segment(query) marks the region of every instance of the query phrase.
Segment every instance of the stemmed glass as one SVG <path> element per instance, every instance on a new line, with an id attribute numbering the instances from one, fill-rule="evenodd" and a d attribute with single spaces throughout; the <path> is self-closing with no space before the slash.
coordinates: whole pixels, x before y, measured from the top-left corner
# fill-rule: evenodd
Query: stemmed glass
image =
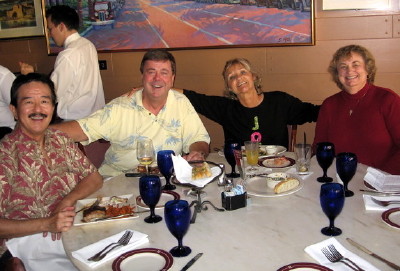
<path id="1" fill-rule="evenodd" d="M 240 174 L 235 172 L 236 160 L 234 154 L 234 150 L 241 150 L 241 145 L 238 143 L 230 142 L 226 142 L 224 146 L 224 155 L 228 163 L 231 167 L 232 169 L 231 173 L 225 175 L 228 177 L 233 178 L 241 177 L 240 176 Z"/>
<path id="2" fill-rule="evenodd" d="M 255 171 L 258 169 L 255 167 L 258 163 L 259 153 L 259 142 L 255 141 L 245 141 L 245 150 L 247 162 L 251 167 L 247 170 L 250 171 Z"/>
<path id="3" fill-rule="evenodd" d="M 358 160 L 356 154 L 348 152 L 342 152 L 344 153 L 339 153 L 336 157 L 336 166 L 337 172 L 344 185 L 345 193 L 345 197 L 350 197 L 354 195 L 354 192 L 348 189 L 348 184 L 356 173 Z"/>
<path id="4" fill-rule="evenodd" d="M 322 183 L 332 182 L 332 178 L 327 176 L 327 171 L 328 169 L 331 165 L 334 159 L 335 155 L 335 151 L 334 144 L 329 142 L 319 142 L 321 143 L 317 143 L 316 152 L 316 156 L 318 163 L 323 170 L 323 176 L 317 178 L 318 183 L 319 182 L 324 182 Z"/>
<path id="5" fill-rule="evenodd" d="M 155 153 L 152 140 L 148 138 L 144 138 L 146 139 L 139 139 L 137 142 L 137 158 L 140 164 L 145 165 L 146 169 L 146 173 L 149 174 L 148 166 L 153 162 L 155 157 Z"/>
<path id="6" fill-rule="evenodd" d="M 150 215 L 143 220 L 148 223 L 156 223 L 162 220 L 161 216 L 155 214 L 155 208 L 160 198 L 161 194 L 161 184 L 160 177 L 156 175 L 145 175 L 140 177 L 139 182 L 139 187 L 140 195 L 143 201 L 150 209 Z"/>
<path id="7" fill-rule="evenodd" d="M 325 235 L 332 236 L 336 236 L 341 234 L 342 230 L 334 226 L 334 221 L 336 217 L 340 214 L 343 207 L 345 198 L 343 185 L 338 183 L 326 183 L 321 185 L 320 196 L 320 202 L 322 209 L 325 214 L 329 219 L 329 226 L 321 229 L 321 233 Z"/>
<path id="8" fill-rule="evenodd" d="M 171 200 L 166 203 L 164 209 L 164 215 L 167 226 L 169 230 L 172 234 L 178 241 L 178 246 L 171 248 L 170 253 L 175 257 L 183 257 L 188 255 L 192 252 L 189 246 L 183 246 L 182 240 L 188 229 L 190 224 L 191 212 L 188 202 L 185 200 Z"/>
<path id="9" fill-rule="evenodd" d="M 157 163 L 159 170 L 166 180 L 166 184 L 162 187 L 162 190 L 175 190 L 176 186 L 170 183 L 170 179 L 172 175 L 173 170 L 173 166 L 172 155 L 175 155 L 174 151 L 170 150 L 162 150 L 157 153 Z"/>

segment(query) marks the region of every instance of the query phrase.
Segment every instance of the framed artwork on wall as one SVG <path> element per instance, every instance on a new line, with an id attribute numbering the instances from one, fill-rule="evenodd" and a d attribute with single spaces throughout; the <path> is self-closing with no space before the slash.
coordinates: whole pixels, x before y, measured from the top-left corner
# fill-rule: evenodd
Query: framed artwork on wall
<path id="1" fill-rule="evenodd" d="M 21 38 L 25 37 L 40 36 L 44 36 L 43 21 L 43 15 L 42 4 L 41 0 L 26 0 L 22 1 L 18 0 L 6 0 L 0 2 L 0 39 Z"/>
<path id="2" fill-rule="evenodd" d="M 149 0 L 145 1 L 137 0 L 64 0 L 63 3 L 75 8 L 82 19 L 80 34 L 93 42 L 99 52 L 120 51 L 139 51 L 154 48 L 180 49 L 273 46 L 314 45 L 314 7 L 313 0 Z M 59 51 L 46 34 L 48 43 L 48 52 L 51 54 Z M 54 4 L 49 0 L 45 0 L 43 6 L 48 7 Z"/>

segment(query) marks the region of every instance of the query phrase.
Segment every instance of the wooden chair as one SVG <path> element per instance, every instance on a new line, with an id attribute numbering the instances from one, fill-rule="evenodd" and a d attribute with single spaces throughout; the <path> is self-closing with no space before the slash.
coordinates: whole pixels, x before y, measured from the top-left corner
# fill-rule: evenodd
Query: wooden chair
<path id="1" fill-rule="evenodd" d="M 290 152 L 294 152 L 294 148 L 296 144 L 297 134 L 297 125 L 287 125 L 288 129 L 288 140 L 289 138 L 288 147 L 288 151 Z"/>

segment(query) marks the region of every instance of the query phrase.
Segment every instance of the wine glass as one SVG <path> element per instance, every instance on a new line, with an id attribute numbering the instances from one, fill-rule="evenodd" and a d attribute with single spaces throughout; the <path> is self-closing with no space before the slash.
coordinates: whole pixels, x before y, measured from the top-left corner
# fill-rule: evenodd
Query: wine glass
<path id="1" fill-rule="evenodd" d="M 183 246 L 182 241 L 183 237 L 186 233 L 189 227 L 190 223 L 191 215 L 191 211 L 188 202 L 185 200 L 171 200 L 166 203 L 164 209 L 164 215 L 167 226 L 169 230 L 172 234 L 178 241 L 178 246 L 171 248 L 170 253 L 175 257 L 183 257 L 188 255 L 191 253 L 191 249 L 187 246 Z"/>
<path id="2" fill-rule="evenodd" d="M 320 202 L 322 209 L 325 214 L 329 219 L 329 226 L 321 229 L 321 233 L 325 235 L 332 236 L 337 236 L 341 234 L 342 230 L 334 226 L 334 222 L 335 218 L 339 215 L 343 207 L 345 198 L 343 185 L 338 183 L 326 183 L 321 185 L 320 196 Z"/>
<path id="3" fill-rule="evenodd" d="M 323 170 L 323 175 L 322 177 L 318 177 L 316 181 L 326 183 L 328 182 L 332 182 L 332 178 L 327 176 L 327 170 L 331 165 L 334 159 L 335 155 L 335 151 L 334 144 L 329 142 L 319 142 L 321 143 L 317 143 L 316 152 L 316 156 L 318 163 Z"/>
<path id="4" fill-rule="evenodd" d="M 231 173 L 225 175 L 228 177 L 233 178 L 241 177 L 240 176 L 240 174 L 235 172 L 236 160 L 234 154 L 234 150 L 241 150 L 241 145 L 238 143 L 230 142 L 226 142 L 224 146 L 224 155 L 228 163 L 231 167 L 232 169 Z"/>
<path id="5" fill-rule="evenodd" d="M 344 153 L 339 153 L 336 157 L 336 166 L 337 172 L 344 185 L 345 193 L 345 197 L 350 197 L 354 195 L 354 192 L 348 189 L 348 184 L 356 173 L 358 160 L 356 154 L 348 152 L 342 152 Z"/>
<path id="6" fill-rule="evenodd" d="M 255 141 L 245 141 L 245 150 L 247 162 L 251 167 L 247 170 L 250 171 L 255 171 L 258 169 L 255 167 L 258 163 L 259 153 L 259 142 Z"/>
<path id="7" fill-rule="evenodd" d="M 155 157 L 155 153 L 152 140 L 148 138 L 143 138 L 145 139 L 139 139 L 137 142 L 137 158 L 140 164 L 145 165 L 146 169 L 146 173 L 149 174 L 148 166 L 153 162 Z"/>
<path id="8" fill-rule="evenodd" d="M 175 190 L 176 186 L 170 183 L 170 179 L 172 175 L 173 170 L 173 166 L 172 155 L 175 155 L 174 151 L 170 150 L 162 150 L 157 153 L 157 163 L 159 170 L 166 180 L 166 184 L 162 187 L 162 190 Z"/>
<path id="9" fill-rule="evenodd" d="M 140 195 L 143 201 L 150 209 L 150 215 L 143 220 L 148 223 L 156 223 L 162 220 L 161 216 L 155 214 L 155 208 L 160 198 L 161 194 L 161 184 L 160 177 L 156 175 L 145 175 L 140 177 L 139 182 L 139 187 Z"/>

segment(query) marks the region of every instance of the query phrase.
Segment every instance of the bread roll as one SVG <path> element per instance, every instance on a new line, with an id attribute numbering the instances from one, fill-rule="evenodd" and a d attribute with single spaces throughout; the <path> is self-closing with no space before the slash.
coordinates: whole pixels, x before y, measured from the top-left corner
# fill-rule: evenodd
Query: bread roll
<path id="1" fill-rule="evenodd" d="M 291 190 L 295 188 L 301 183 L 298 182 L 300 181 L 295 178 L 288 178 L 284 181 L 282 181 L 277 184 L 274 189 L 274 192 L 277 194 L 285 192 Z"/>

